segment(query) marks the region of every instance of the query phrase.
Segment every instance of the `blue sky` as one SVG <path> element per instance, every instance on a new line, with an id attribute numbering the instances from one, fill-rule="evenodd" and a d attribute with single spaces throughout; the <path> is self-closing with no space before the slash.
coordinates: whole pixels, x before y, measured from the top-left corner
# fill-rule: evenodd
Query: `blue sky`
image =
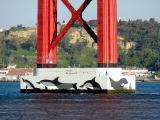
<path id="1" fill-rule="evenodd" d="M 8 29 L 13 26 L 18 26 L 16 25 L 22 24 L 23 26 L 30 27 L 35 26 L 35 25 L 37 22 L 37 0 L 0 0 L 0 28 L 4 28 Z M 117 17 L 121 17 L 122 20 L 124 20 L 128 21 L 129 19 L 133 20 L 140 19 L 144 20 L 148 20 L 151 18 L 155 18 L 155 20 L 160 22 L 160 0 L 117 0 L 118 4 L 117 5 L 118 9 L 118 13 Z M 92 0 L 92 1 L 83 14 L 83 18 L 86 20 L 96 19 L 97 17 L 97 8 L 96 1 L 98 0 Z M 68 21 L 70 18 L 71 14 L 61 2 L 61 0 L 58 0 L 58 21 L 62 22 L 63 20 Z M 75 8 L 78 8 L 81 4 L 84 1 L 82 0 L 69 0 Z"/>

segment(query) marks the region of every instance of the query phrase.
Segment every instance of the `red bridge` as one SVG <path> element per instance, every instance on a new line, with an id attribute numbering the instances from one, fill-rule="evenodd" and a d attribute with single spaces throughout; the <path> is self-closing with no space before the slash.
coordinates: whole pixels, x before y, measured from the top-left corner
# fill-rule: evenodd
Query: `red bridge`
<path id="1" fill-rule="evenodd" d="M 98 48 L 97 54 L 98 54 L 98 68 L 116 67 L 118 62 L 117 40 L 117 0 L 97 0 L 97 10 L 98 16 L 97 20 L 98 22 L 98 26 L 97 31 L 98 35 L 95 34 L 82 17 L 82 13 L 92 0 L 85 0 L 78 10 L 77 10 L 72 6 L 68 0 L 61 0 L 65 5 L 71 13 L 72 15 L 71 19 L 69 21 L 59 34 L 57 36 L 57 0 L 38 0 L 38 31 L 37 52 L 37 68 L 53 68 L 57 66 L 57 47 L 59 43 L 64 36 L 67 32 L 72 26 L 76 20 L 81 24 L 84 28 L 97 44 Z"/>

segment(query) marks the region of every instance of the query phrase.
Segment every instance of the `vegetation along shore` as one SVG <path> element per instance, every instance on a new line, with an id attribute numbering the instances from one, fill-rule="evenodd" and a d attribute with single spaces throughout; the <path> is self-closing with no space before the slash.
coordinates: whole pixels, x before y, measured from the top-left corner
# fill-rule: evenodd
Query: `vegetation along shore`
<path id="1" fill-rule="evenodd" d="M 149 18 L 151 19 L 142 21 L 141 19 L 125 21 L 119 19 L 118 26 L 118 48 L 119 50 L 118 65 L 122 67 L 137 67 L 146 68 L 152 71 L 156 71 L 160 70 L 160 28 L 160 23 L 153 18 Z M 17 25 L 17 27 L 12 27 L 8 30 L 6 30 L 0 33 L 0 68 L 6 68 L 8 64 L 12 63 L 16 64 L 18 68 L 32 68 L 36 67 L 36 40 L 37 34 L 36 36 L 37 31 L 36 27 L 28 28 L 21 25 Z M 97 45 L 87 33 L 81 26 L 77 21 L 65 36 L 64 38 L 60 43 L 58 47 L 58 67 L 97 67 Z M 87 21 L 88 25 L 89 25 L 97 35 L 97 20 L 91 20 Z M 63 23 L 57 22 L 57 32 L 61 31 L 64 26 L 66 25 L 64 21 Z"/>

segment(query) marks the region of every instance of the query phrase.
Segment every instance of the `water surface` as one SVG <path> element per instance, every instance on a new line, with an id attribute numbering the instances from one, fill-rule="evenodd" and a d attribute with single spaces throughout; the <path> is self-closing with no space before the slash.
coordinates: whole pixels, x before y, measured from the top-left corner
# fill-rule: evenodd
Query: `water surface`
<path id="1" fill-rule="evenodd" d="M 36 94 L 20 94 L 20 84 L 17 82 L 0 82 L 0 120 L 51 120 L 49 119 L 56 120 L 76 120 L 74 119 L 81 120 L 120 120 L 141 120 L 145 119 L 159 120 L 160 118 L 160 82 L 136 82 L 136 94 L 43 94 L 40 93 Z"/>

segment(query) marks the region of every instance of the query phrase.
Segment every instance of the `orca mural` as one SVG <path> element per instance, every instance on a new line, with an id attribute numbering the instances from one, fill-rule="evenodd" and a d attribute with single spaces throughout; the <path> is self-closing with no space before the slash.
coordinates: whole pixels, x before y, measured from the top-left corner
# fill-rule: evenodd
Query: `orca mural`
<path id="1" fill-rule="evenodd" d="M 115 77 L 102 76 L 92 77 L 89 76 L 85 77 L 82 76 L 80 79 L 76 79 L 74 76 L 70 77 L 63 76 L 61 77 L 55 77 L 57 76 L 51 77 L 44 77 L 38 76 L 34 77 L 33 75 L 32 79 L 28 79 L 31 78 L 26 76 L 21 79 L 21 92 L 23 93 L 27 93 L 31 92 L 38 93 L 45 92 L 45 93 L 49 92 L 58 93 L 82 93 L 80 92 L 87 93 L 106 93 L 111 90 L 111 92 L 115 90 L 120 90 L 124 91 L 129 90 L 135 90 L 135 86 L 134 81 L 132 83 L 131 79 L 130 79 L 123 77 L 124 78 L 117 77 L 113 76 Z M 120 78 L 119 79 L 119 80 L 116 79 Z M 114 79 L 116 80 L 113 80 Z"/>
<path id="2" fill-rule="evenodd" d="M 43 79 L 38 82 L 35 83 L 42 86 L 46 89 L 44 90 L 49 90 L 53 89 L 51 90 L 55 89 L 56 91 L 56 89 L 63 90 L 67 90 L 73 88 L 75 90 L 77 90 L 77 83 L 63 83 L 58 81 L 59 77 L 56 77 L 56 78 L 52 80 L 48 79 Z M 83 85 L 80 85 L 79 88 L 87 88 L 87 90 L 102 90 L 101 85 L 97 82 L 95 81 L 96 77 L 92 78 L 94 79 L 84 81 Z M 26 87 L 26 90 L 31 89 L 38 89 L 40 88 L 35 88 L 33 84 L 28 80 L 22 78 L 23 83 Z"/>
<path id="3" fill-rule="evenodd" d="M 88 80 L 85 82 L 84 83 L 84 84 L 79 87 L 83 88 L 81 87 L 86 87 L 88 91 L 89 90 L 102 90 L 100 84 L 99 86 L 99 82 L 98 84 L 95 80 L 96 77 L 95 76 L 92 80 Z"/>
<path id="4" fill-rule="evenodd" d="M 58 81 L 59 77 L 57 77 L 53 80 L 44 79 L 39 82 L 36 83 L 39 84 L 45 87 L 46 90 L 48 90 L 48 88 L 52 89 L 50 88 L 55 89 L 62 89 L 63 90 L 64 89 L 69 90 L 67 89 L 74 88 L 76 91 L 77 89 L 77 85 L 76 87 L 77 83 L 62 83 Z"/>
<path id="5" fill-rule="evenodd" d="M 35 67 L 33 76 L 22 76 L 20 84 L 21 93 L 134 93 L 136 87 L 135 76 L 133 75 L 126 76 L 122 76 L 122 69 L 120 68 L 69 68 L 49 68 L 51 69 L 45 68 L 36 68 Z"/>
<path id="6" fill-rule="evenodd" d="M 26 90 L 31 89 L 35 90 L 39 90 L 39 88 L 35 88 L 34 86 L 29 80 L 25 79 L 22 78 L 23 83 L 26 87 Z"/>

